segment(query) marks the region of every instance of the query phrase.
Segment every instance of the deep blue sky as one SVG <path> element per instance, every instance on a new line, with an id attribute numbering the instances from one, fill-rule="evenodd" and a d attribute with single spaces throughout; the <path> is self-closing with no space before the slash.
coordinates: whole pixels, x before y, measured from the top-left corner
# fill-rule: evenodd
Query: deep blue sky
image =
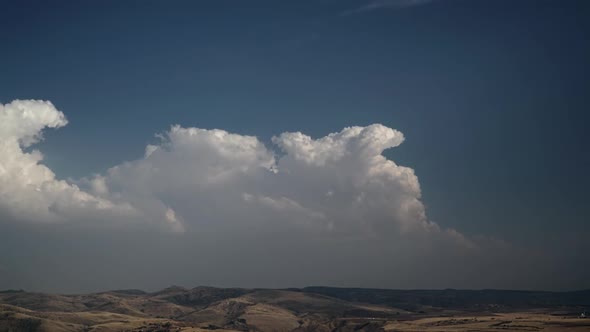
<path id="1" fill-rule="evenodd" d="M 414 168 L 420 180 L 429 217 L 443 226 L 456 228 L 467 234 L 485 234 L 522 242 L 554 237 L 581 240 L 590 233 L 588 191 L 590 185 L 587 125 L 590 95 L 590 1 L 537 0 L 531 1 L 441 0 L 414 6 L 353 12 L 367 2 L 357 0 L 285 1 L 0 1 L 0 103 L 29 98 L 51 100 L 70 120 L 68 127 L 46 133 L 46 141 L 38 146 L 46 156 L 45 162 L 61 177 L 77 178 L 102 171 L 123 161 L 141 157 L 145 145 L 172 124 L 220 129 L 257 136 L 266 141 L 284 131 L 302 131 L 316 137 L 353 125 L 380 123 L 404 132 L 407 142 L 387 153 L 396 163 Z"/>

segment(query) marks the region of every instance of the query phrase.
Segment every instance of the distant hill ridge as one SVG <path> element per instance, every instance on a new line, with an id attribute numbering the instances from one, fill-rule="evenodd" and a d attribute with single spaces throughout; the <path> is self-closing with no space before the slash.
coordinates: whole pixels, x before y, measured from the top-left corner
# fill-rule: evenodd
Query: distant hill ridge
<path id="1" fill-rule="evenodd" d="M 568 306 L 590 306 L 590 290 L 568 291 L 563 292 L 545 291 L 499 290 L 492 289 L 472 290 L 445 289 L 441 290 L 404 290 L 357 288 L 346 288 L 315 286 L 302 288 L 303 292 L 320 294 L 348 301 L 387 305 L 391 306 L 424 305 L 445 308 L 461 308 L 480 305 L 495 305 L 513 307 L 545 307 Z"/>
<path id="2" fill-rule="evenodd" d="M 523 308 L 530 307 L 548 307 L 573 306 L 590 307 L 590 290 L 566 291 L 540 291 L 485 289 L 477 290 L 445 289 L 416 289 L 410 290 L 363 288 L 351 288 L 320 286 L 311 286 L 302 288 L 294 288 L 276 289 L 285 291 L 321 295 L 346 301 L 384 305 L 394 307 L 428 306 L 444 308 L 463 308 L 483 305 L 488 306 L 492 305 Z M 101 292 L 93 294 L 113 294 L 135 296 L 140 296 L 163 300 L 180 305 L 204 305 L 225 299 L 234 298 L 258 291 L 271 291 L 275 289 L 222 288 L 206 286 L 187 288 L 180 286 L 171 286 L 158 291 L 148 292 L 137 289 L 124 289 Z M 1 295 L 36 294 L 20 289 L 18 290 L 0 290 Z M 47 297 L 49 294 L 37 293 L 42 297 Z"/>

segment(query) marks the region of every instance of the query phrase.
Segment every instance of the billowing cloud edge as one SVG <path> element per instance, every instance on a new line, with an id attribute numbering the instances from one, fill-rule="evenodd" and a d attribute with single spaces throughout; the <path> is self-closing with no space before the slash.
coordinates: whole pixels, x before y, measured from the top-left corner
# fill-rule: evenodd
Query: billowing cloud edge
<path id="1" fill-rule="evenodd" d="M 363 237 L 387 239 L 415 239 L 424 243 L 443 242 L 461 247 L 476 248 L 475 242 L 455 230 L 442 228 L 427 218 L 418 179 L 413 169 L 399 165 L 383 156 L 383 151 L 400 145 L 405 139 L 401 132 L 379 124 L 363 127 L 355 126 L 315 139 L 300 132 L 286 132 L 272 138 L 273 145 L 281 152 L 279 156 L 256 137 L 236 134 L 217 129 L 183 128 L 177 124 L 161 135 L 157 144 L 146 146 L 144 157 L 109 168 L 104 174 L 93 175 L 74 182 L 57 179 L 53 171 L 43 164 L 43 155 L 37 150 L 26 151 L 42 138 L 43 129 L 56 129 L 67 125 L 66 117 L 49 102 L 36 100 L 16 100 L 0 107 L 0 213 L 16 220 L 34 223 L 67 223 L 82 222 L 120 226 L 131 224 L 179 232 L 218 228 L 239 231 L 272 229 L 286 232 L 295 230 L 307 234 L 323 234 L 330 237 Z"/>

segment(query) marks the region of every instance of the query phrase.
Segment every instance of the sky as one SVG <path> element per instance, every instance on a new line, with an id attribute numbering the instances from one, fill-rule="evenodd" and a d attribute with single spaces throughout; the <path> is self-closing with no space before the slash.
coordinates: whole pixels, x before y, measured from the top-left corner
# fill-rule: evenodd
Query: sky
<path id="1" fill-rule="evenodd" d="M 128 288 L 153 290 L 169 286 L 298 287 L 314 285 L 390 288 L 488 288 L 566 290 L 590 288 L 589 140 L 586 129 L 590 99 L 590 3 L 582 0 L 352 0 L 280 1 L 24 1 L 0 1 L 0 210 L 0 287 L 66 293 Z"/>

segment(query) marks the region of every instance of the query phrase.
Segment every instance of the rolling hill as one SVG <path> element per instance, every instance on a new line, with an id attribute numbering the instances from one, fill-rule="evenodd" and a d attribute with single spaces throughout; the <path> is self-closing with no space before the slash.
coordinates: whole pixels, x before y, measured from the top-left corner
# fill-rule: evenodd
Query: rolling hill
<path id="1" fill-rule="evenodd" d="M 63 295 L 15 291 L 0 291 L 0 332 L 9 331 L 204 331 L 212 330 L 225 331 L 470 331 L 522 330 L 575 331 L 590 330 L 590 319 L 580 318 L 580 313 L 590 311 L 590 291 L 562 292 L 509 291 L 499 290 L 394 290 L 350 288 L 310 287 L 299 289 L 255 289 L 200 287 L 189 288 L 175 286 L 151 293 L 138 290 L 119 290 L 89 294 Z"/>

